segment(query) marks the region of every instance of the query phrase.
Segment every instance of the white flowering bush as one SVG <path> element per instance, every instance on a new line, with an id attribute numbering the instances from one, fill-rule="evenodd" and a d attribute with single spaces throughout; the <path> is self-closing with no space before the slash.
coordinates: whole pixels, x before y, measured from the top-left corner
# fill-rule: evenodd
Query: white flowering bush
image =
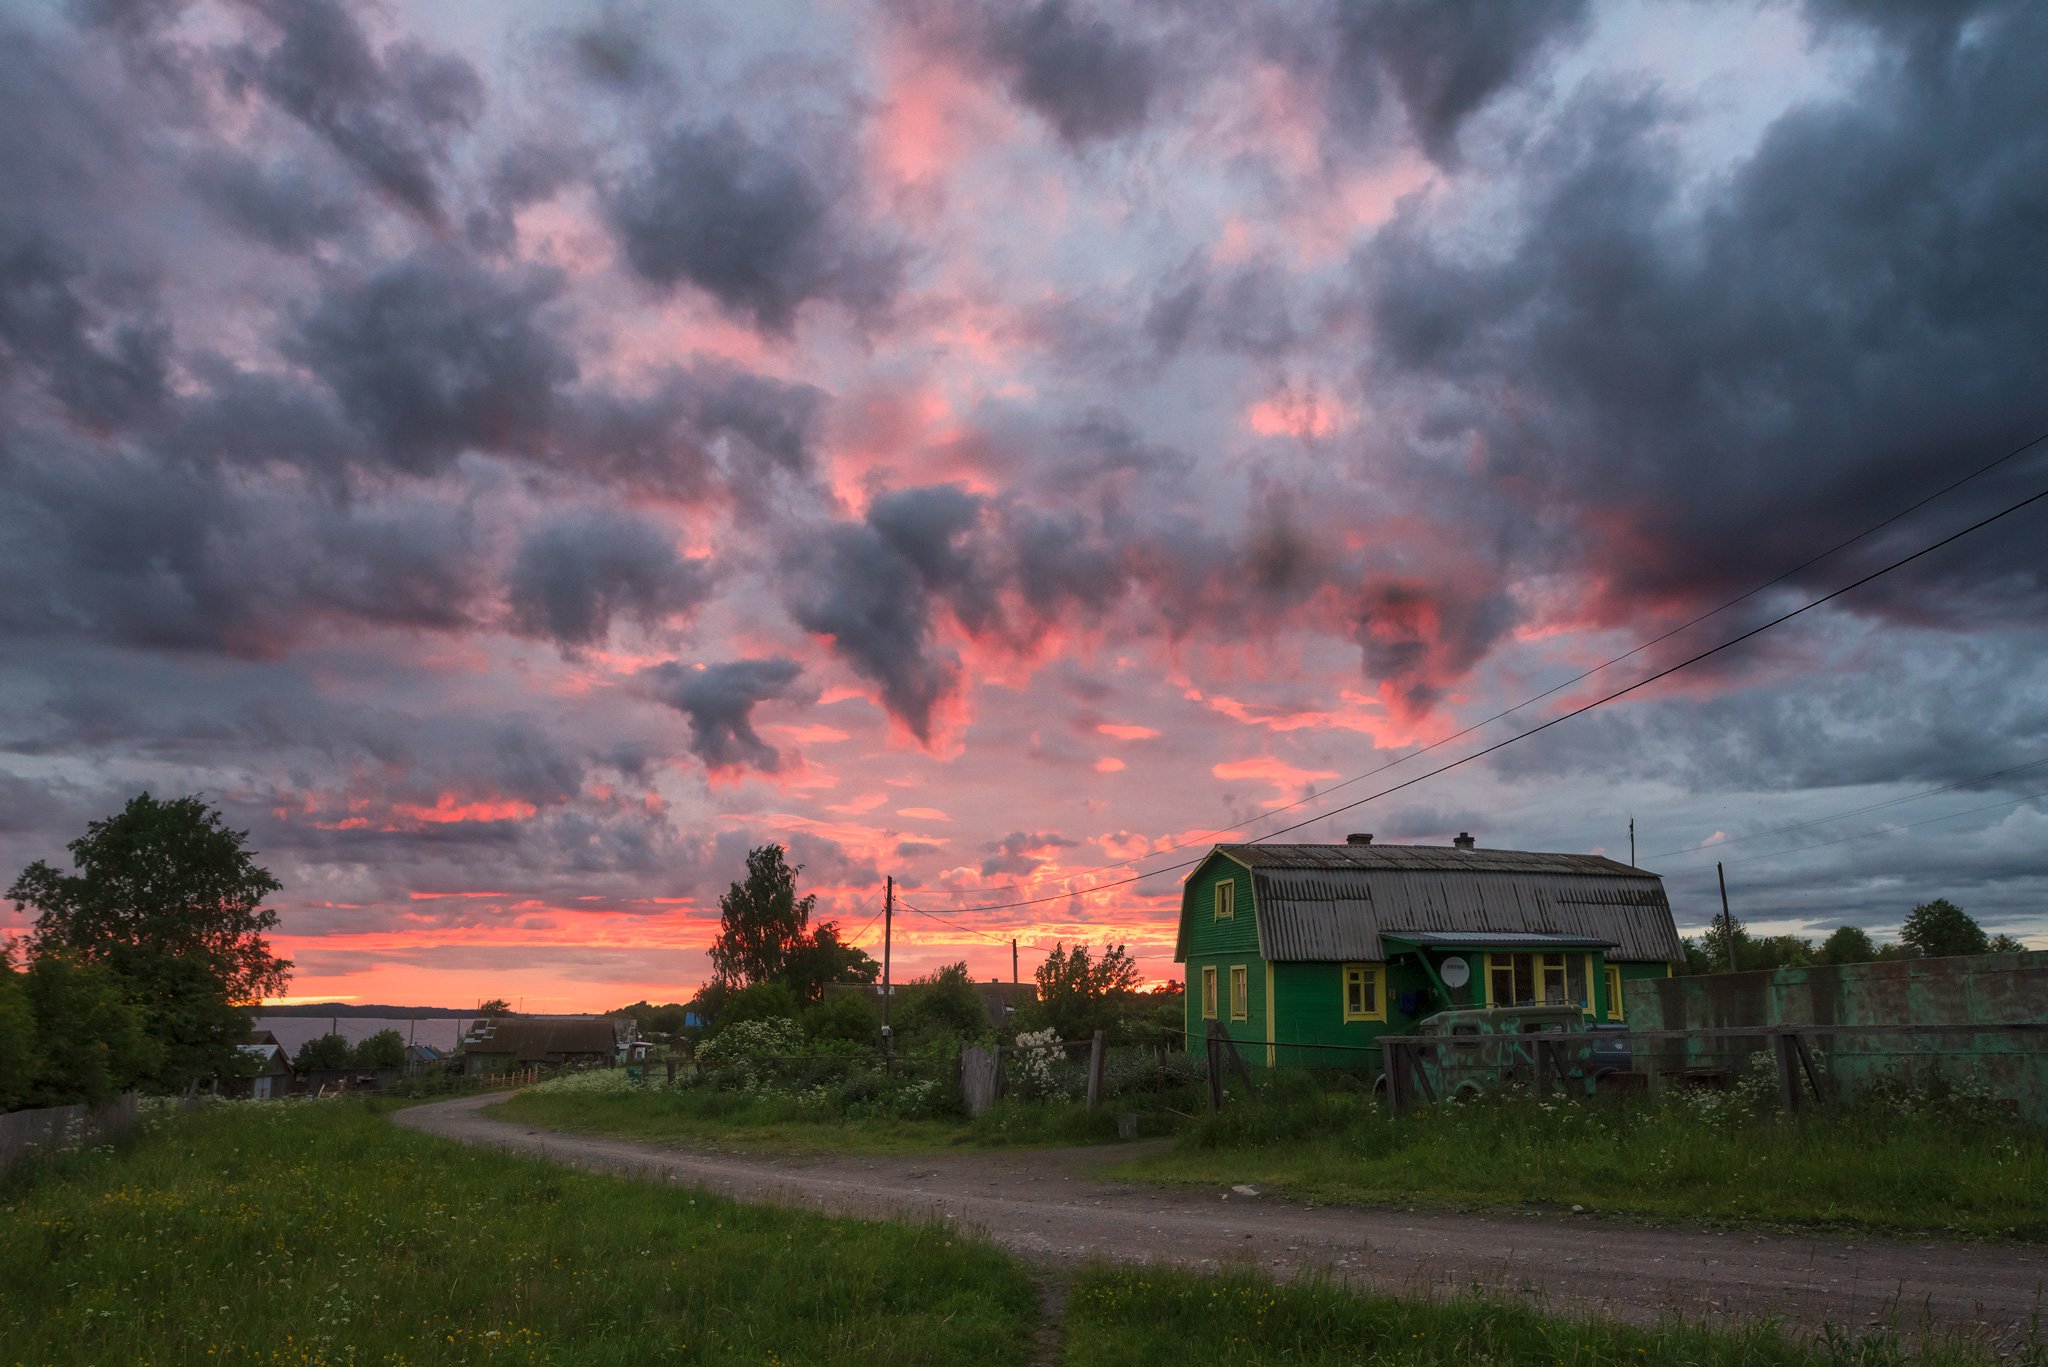
<path id="1" fill-rule="evenodd" d="M 635 1080 L 622 1068 L 600 1068 L 564 1074 L 536 1085 L 530 1090 L 543 1093 L 590 1096 L 627 1094 L 640 1089 L 645 1085 Z"/>
<path id="2" fill-rule="evenodd" d="M 1063 1044 L 1055 1028 L 1019 1034 L 1011 1052 L 1010 1084 L 1015 1095 L 1026 1100 L 1042 1099 L 1064 1092 L 1059 1066 L 1064 1056 Z"/>

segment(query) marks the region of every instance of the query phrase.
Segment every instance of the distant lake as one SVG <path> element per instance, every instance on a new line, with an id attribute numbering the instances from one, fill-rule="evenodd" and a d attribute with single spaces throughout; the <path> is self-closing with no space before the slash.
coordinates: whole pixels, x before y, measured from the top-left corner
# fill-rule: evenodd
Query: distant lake
<path id="1" fill-rule="evenodd" d="M 288 1056 L 295 1055 L 302 1044 L 330 1033 L 340 1034 L 353 1044 L 386 1029 L 394 1030 L 407 1042 L 432 1046 L 450 1052 L 469 1029 L 474 1017 L 426 1017 L 417 1019 L 343 1016 L 337 1018 L 297 1016 L 256 1015 L 254 1019 L 254 1029 L 270 1031 Z"/>

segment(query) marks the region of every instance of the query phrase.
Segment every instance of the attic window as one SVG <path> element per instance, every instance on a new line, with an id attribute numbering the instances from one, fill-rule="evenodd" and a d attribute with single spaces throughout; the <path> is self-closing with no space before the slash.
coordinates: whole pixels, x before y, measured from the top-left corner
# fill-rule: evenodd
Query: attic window
<path id="1" fill-rule="evenodd" d="M 1234 882 L 1226 880 L 1217 884 L 1214 890 L 1214 920 L 1234 919 Z"/>

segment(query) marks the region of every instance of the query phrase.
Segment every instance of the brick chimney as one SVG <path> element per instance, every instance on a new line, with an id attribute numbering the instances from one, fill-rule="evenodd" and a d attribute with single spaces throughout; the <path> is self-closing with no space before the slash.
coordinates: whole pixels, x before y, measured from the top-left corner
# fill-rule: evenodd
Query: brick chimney
<path id="1" fill-rule="evenodd" d="M 1454 847 L 1460 850 L 1471 850 L 1475 848 L 1476 842 L 1474 837 L 1468 832 L 1461 832 L 1453 841 Z"/>
<path id="2" fill-rule="evenodd" d="M 1370 833 L 1352 833 L 1347 835 L 1346 840 L 1347 844 L 1351 845 L 1370 846 L 1374 836 Z"/>

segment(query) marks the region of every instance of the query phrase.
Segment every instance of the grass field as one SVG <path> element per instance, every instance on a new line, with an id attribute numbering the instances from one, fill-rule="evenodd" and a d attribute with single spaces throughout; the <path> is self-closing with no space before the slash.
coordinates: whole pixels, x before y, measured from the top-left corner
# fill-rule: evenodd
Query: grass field
<path id="1" fill-rule="evenodd" d="M 57 1158 L 0 1189 L 0 1362 L 69 1364 L 570 1363 L 1013 1363 L 1025 1360 L 1038 1311 L 1033 1282 L 1014 1260 L 946 1230 L 808 1216 L 582 1174 L 400 1131 L 358 1102 L 229 1104 L 167 1122 L 125 1152 L 105 1150 Z"/>
<path id="2" fill-rule="evenodd" d="M 962 1118 L 918 1119 L 839 1116 L 789 1096 L 692 1088 L 651 1087 L 638 1090 L 554 1090 L 545 1087 L 519 1092 L 489 1109 L 498 1118 L 576 1131 L 659 1141 L 682 1140 L 772 1151 L 894 1153 L 968 1146 L 1067 1145 L 1115 1140 L 1117 1124 L 1108 1109 L 1091 1117 L 1083 1106 L 1063 1102 L 1003 1103 L 972 1122 Z"/>
<path id="3" fill-rule="evenodd" d="M 1532 1311 L 1476 1301 L 1431 1302 L 1351 1294 L 1322 1283 L 1300 1282 L 1282 1286 L 1255 1275 L 1215 1277 L 1155 1269 L 1095 1269 L 1078 1279 L 1067 1306 L 1064 1361 L 1071 1367 L 1267 1367 L 1684 1367 L 1970 1367 L 1997 1359 L 1964 1345 L 1927 1345 L 1914 1349 L 1898 1336 L 1878 1334 L 1855 1341 L 1833 1335 L 1812 1343 L 1795 1343 L 1767 1325 L 1736 1332 L 1715 1332 L 1677 1325 L 1651 1330 L 1540 1315 Z M 2024 1367 L 2045 1367 L 2048 1357 L 2035 1348 L 2005 1360 Z"/>
<path id="4" fill-rule="evenodd" d="M 1624 1106 L 1526 1098 L 1439 1107 L 1396 1119 L 1366 1093 L 1325 1088 L 1305 1075 L 1262 1078 L 1252 1097 L 1234 1095 L 1220 1116 L 1184 1120 L 1158 1108 L 1143 1114 L 1148 1135 L 1179 1126 L 1175 1150 L 1124 1163 L 1113 1175 L 1145 1182 L 1223 1187 L 1248 1182 L 1311 1202 L 1420 1204 L 1462 1208 L 1584 1207 L 1597 1213 L 1657 1220 L 2048 1241 L 2048 1145 L 2040 1134 L 1968 1101 L 1813 1115 L 1789 1121 L 1737 1094 L 1714 1094 Z M 837 1116 L 789 1095 L 694 1088 L 628 1088 L 600 1076 L 589 1090 L 542 1088 L 517 1094 L 493 1110 L 503 1118 L 577 1131 L 775 1151 L 912 1152 L 971 1146 L 1079 1144 L 1114 1141 L 1114 1103 L 1092 1118 L 1080 1105 L 1061 1102 L 1004 1103 L 977 1120 Z"/>
<path id="5" fill-rule="evenodd" d="M 1865 1110 L 1792 1119 L 1751 1113 L 1717 1098 L 1634 1107 L 1535 1100 L 1447 1106 L 1396 1119 L 1369 1096 L 1315 1091 L 1281 1086 L 1190 1126 L 1172 1152 L 1122 1165 L 1115 1174 L 1143 1181 L 1216 1185 L 1251 1182 L 1300 1199 L 1329 1202 L 1571 1207 L 1658 1220 L 1779 1225 L 2026 1240 L 2048 1239 L 2048 1148 L 2039 1132 L 1975 1115 Z"/>
<path id="6" fill-rule="evenodd" d="M 679 1189 L 578 1173 L 399 1130 L 355 1101 L 232 1104 L 166 1120 L 122 1147 L 46 1159 L 0 1182 L 0 1364 L 321 1364 L 1020 1363 L 1041 1358 L 1039 1297 L 1030 1270 L 995 1249 L 941 1229 L 844 1220 L 744 1206 Z M 1353 1294 L 1313 1281 L 1280 1286 L 1252 1273 L 1218 1278 L 1164 1270 L 1086 1267 L 1069 1282 L 1058 1361 L 1069 1367 L 1260 1367 L 1264 1364 L 1497 1364 L 1501 1367 L 1723 1367 L 1985 1367 L 1991 1355 L 1940 1346 L 1913 1358 L 1892 1338 L 1792 1342 L 1766 1326 L 1729 1334 L 1679 1326 L 1648 1331 L 1479 1302 L 1429 1302 Z M 2006 1361 L 2048 1367 L 2039 1351 Z"/>

